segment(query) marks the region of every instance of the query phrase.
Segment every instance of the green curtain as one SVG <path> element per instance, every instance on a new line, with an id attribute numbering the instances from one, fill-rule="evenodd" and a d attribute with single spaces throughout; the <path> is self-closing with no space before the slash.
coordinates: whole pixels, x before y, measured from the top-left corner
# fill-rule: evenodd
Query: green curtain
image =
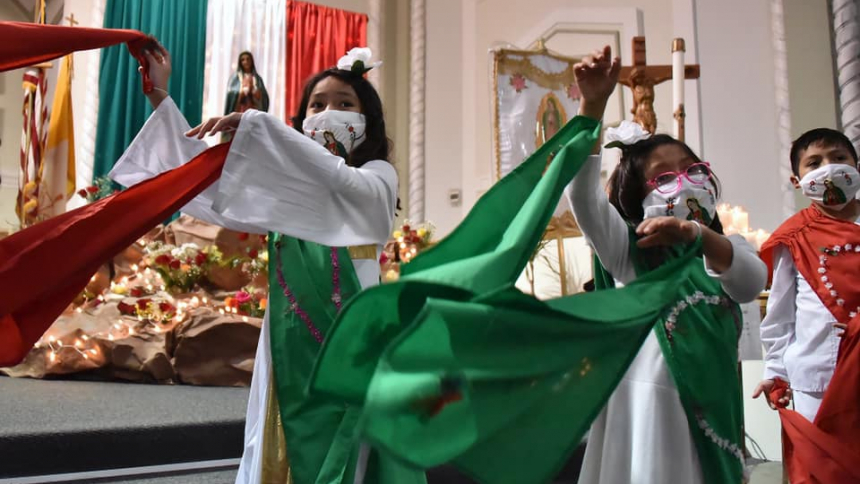
<path id="1" fill-rule="evenodd" d="M 201 121 L 202 112 L 207 12 L 208 0 L 107 0 L 103 27 L 133 29 L 154 35 L 171 53 L 173 70 L 167 90 L 193 127 Z M 99 82 L 99 106 L 93 178 L 105 176 L 139 131 L 152 110 L 142 91 L 137 62 L 131 57 L 124 44 L 102 49 Z"/>

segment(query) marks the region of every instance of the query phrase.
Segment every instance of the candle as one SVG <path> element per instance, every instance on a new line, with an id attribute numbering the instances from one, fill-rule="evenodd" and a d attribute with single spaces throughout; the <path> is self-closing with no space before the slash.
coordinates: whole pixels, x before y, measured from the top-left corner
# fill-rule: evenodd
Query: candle
<path id="1" fill-rule="evenodd" d="M 685 74 L 684 63 L 685 45 L 684 40 L 680 38 L 673 39 L 672 52 L 672 68 L 673 90 L 673 108 L 676 114 L 674 122 L 674 133 L 676 138 L 683 141 L 683 118 L 677 114 L 683 115 L 684 109 L 684 86 Z"/>
<path id="2" fill-rule="evenodd" d="M 732 215 L 733 221 L 733 225 L 738 232 L 749 232 L 749 214 L 741 207 L 734 207 Z"/>
<path id="3" fill-rule="evenodd" d="M 760 251 L 763 244 L 767 241 L 771 234 L 761 229 L 757 229 L 755 238 L 756 244 L 755 244 L 757 251 Z"/>

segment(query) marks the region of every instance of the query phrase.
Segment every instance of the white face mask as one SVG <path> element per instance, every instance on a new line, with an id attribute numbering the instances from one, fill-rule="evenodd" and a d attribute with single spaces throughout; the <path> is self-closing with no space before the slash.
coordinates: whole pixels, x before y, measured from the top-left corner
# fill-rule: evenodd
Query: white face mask
<path id="1" fill-rule="evenodd" d="M 829 208 L 840 210 L 846 206 L 850 201 L 854 199 L 860 187 L 860 174 L 853 166 L 842 164 L 829 164 L 820 167 L 806 174 L 800 181 L 802 192 L 810 199 Z"/>
<path id="2" fill-rule="evenodd" d="M 708 181 L 705 185 L 697 185 L 682 177 L 680 190 L 673 194 L 665 194 L 655 190 L 649 193 L 643 201 L 644 217 L 645 219 L 663 216 L 673 216 L 682 220 L 694 220 L 705 226 L 710 226 L 716 211 L 716 200 L 712 187 Z"/>
<path id="3" fill-rule="evenodd" d="M 304 134 L 317 142 L 334 154 L 345 158 L 364 141 L 366 124 L 364 115 L 358 112 L 334 110 L 330 109 L 313 115 L 305 119 L 302 126 Z"/>

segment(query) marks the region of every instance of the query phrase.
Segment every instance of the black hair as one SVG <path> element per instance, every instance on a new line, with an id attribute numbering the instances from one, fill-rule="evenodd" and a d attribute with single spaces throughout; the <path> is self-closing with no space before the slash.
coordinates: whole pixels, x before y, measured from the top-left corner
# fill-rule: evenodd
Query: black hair
<path id="1" fill-rule="evenodd" d="M 382 160 L 390 162 L 391 142 L 386 132 L 382 102 L 375 88 L 363 75 L 350 71 L 332 68 L 320 72 L 310 78 L 305 85 L 297 112 L 292 118 L 292 124 L 295 129 L 301 131 L 311 95 L 316 85 L 325 78 L 334 77 L 351 86 L 354 90 L 361 105 L 361 111 L 364 115 L 366 123 L 365 132 L 365 141 L 348 154 L 347 165 L 355 167 L 359 167 L 372 160 Z"/>
<path id="2" fill-rule="evenodd" d="M 237 72 L 244 72 L 241 64 L 241 60 L 242 56 L 247 55 L 250 57 L 251 62 L 252 66 L 251 67 L 251 71 L 253 74 L 257 74 L 255 60 L 253 54 L 249 51 L 244 51 L 239 54 L 237 61 Z"/>
<path id="3" fill-rule="evenodd" d="M 856 165 L 858 158 L 857 152 L 851 141 L 841 132 L 827 128 L 817 128 L 805 132 L 792 143 L 790 154 L 790 159 L 792 171 L 795 176 L 799 176 L 799 165 L 802 153 L 804 151 L 812 145 L 819 145 L 825 147 L 844 147 L 851 155 Z"/>
<path id="4" fill-rule="evenodd" d="M 701 159 L 684 143 L 666 134 L 659 134 L 633 144 L 622 147 L 622 156 L 619 163 L 611 175 L 608 184 L 608 194 L 609 200 L 623 218 L 631 227 L 635 227 L 644 220 L 644 211 L 642 203 L 647 193 L 646 182 L 644 171 L 646 162 L 656 148 L 666 145 L 676 145 L 681 147 L 694 163 L 700 163 Z M 643 249 L 643 256 L 647 267 L 654 268 L 662 263 L 665 259 L 665 250 L 661 248 Z M 718 233 L 723 235 L 723 227 L 716 213 L 708 227 Z M 715 197 L 719 197 L 721 190 L 721 186 L 717 176 L 712 174 L 711 181 L 715 191 Z"/>

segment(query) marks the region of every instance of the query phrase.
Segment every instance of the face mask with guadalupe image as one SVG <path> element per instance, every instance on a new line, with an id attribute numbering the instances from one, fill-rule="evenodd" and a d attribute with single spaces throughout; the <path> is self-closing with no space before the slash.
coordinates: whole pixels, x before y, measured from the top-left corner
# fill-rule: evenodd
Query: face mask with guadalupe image
<path id="1" fill-rule="evenodd" d="M 853 166 L 844 164 L 829 164 L 820 167 L 806 174 L 799 182 L 804 195 L 826 207 L 839 210 L 845 207 L 849 202 L 855 198 L 860 186 L 860 174 Z"/>
<path id="2" fill-rule="evenodd" d="M 364 141 L 366 124 L 364 114 L 350 111 L 327 110 L 308 117 L 304 120 L 302 128 L 305 135 L 316 141 L 335 155 L 345 158 Z"/>
<path id="3" fill-rule="evenodd" d="M 707 227 L 711 224 L 716 210 L 716 198 L 711 184 L 696 184 L 682 177 L 681 182 L 681 188 L 674 193 L 663 193 L 655 189 L 647 195 L 643 201 L 644 219 L 665 216 L 672 216 L 682 220 L 694 220 Z"/>

